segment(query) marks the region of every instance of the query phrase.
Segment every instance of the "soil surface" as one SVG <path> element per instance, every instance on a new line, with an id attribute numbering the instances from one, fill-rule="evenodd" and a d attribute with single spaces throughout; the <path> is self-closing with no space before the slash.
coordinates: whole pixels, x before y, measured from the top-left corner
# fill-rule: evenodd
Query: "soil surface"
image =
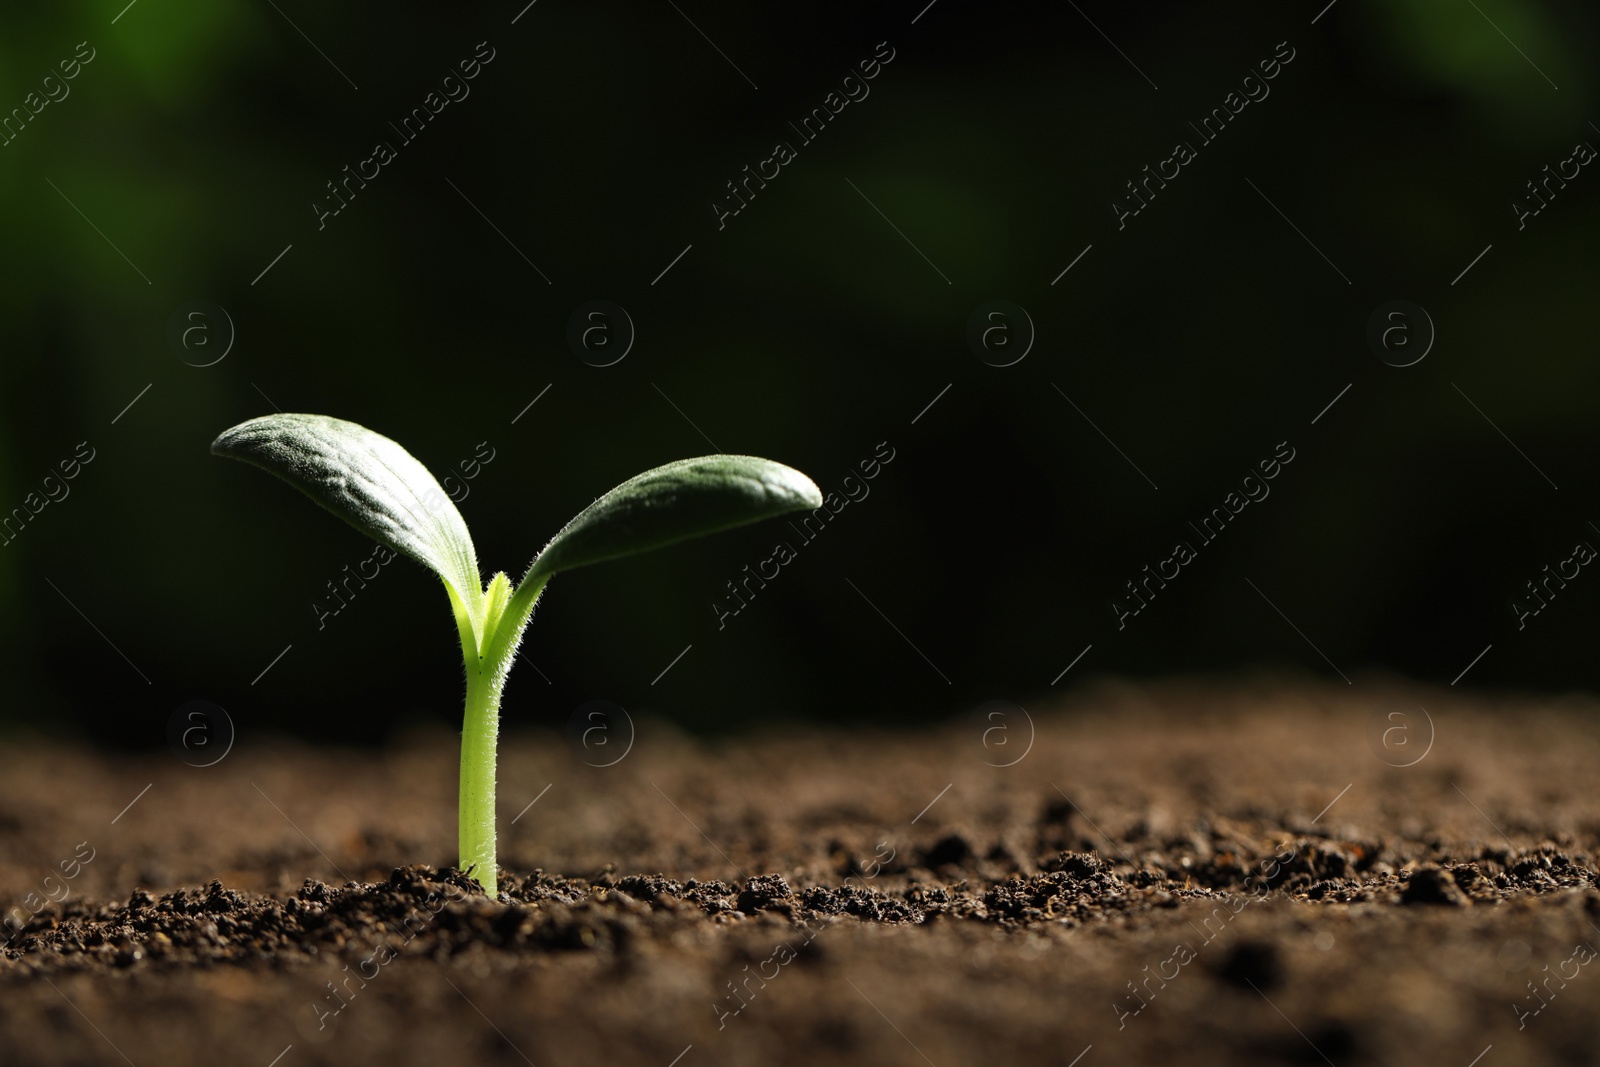
<path id="1" fill-rule="evenodd" d="M 1262 681 L 1242 684 L 1094 685 L 1048 709 L 993 705 L 965 722 L 920 733 L 787 733 L 706 745 L 644 720 L 626 757 L 611 766 L 554 736 L 508 737 L 501 750 L 501 900 L 454 871 L 455 737 L 415 734 L 378 753 L 244 741 L 214 767 L 192 768 L 166 753 L 128 758 L 28 740 L 0 746 L 0 905 L 15 921 L 0 959 L 0 1060 L 7 1064 L 261 1065 L 350 1064 L 997 1064 L 1416 1064 L 1492 1067 L 1600 1061 L 1600 895 L 1596 884 L 1600 707 L 1588 700 L 1494 698 L 1380 682 L 1325 688 Z"/>

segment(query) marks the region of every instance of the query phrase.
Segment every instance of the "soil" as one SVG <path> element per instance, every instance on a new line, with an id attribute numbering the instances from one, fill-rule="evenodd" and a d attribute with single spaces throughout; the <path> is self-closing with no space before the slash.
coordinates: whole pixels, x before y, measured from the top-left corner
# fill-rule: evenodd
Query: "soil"
<path id="1" fill-rule="evenodd" d="M 190 768 L 166 753 L 133 757 L 32 740 L 0 749 L 0 907 L 28 921 L 0 954 L 0 1060 L 7 1064 L 645 1064 L 1229 1064 L 1437 1064 L 1486 1067 L 1596 1062 L 1600 1027 L 1600 894 L 1596 884 L 1600 707 L 1588 699 L 1490 697 L 1379 681 L 1329 688 L 1262 681 L 1094 686 L 1044 709 L 1007 705 L 962 723 L 906 733 L 788 732 L 706 744 L 645 720 L 626 759 L 596 769 L 552 735 L 508 737 L 501 748 L 501 900 L 454 870 L 455 737 L 414 734 L 380 751 L 336 751 L 280 741 L 241 744 L 213 768 Z"/>

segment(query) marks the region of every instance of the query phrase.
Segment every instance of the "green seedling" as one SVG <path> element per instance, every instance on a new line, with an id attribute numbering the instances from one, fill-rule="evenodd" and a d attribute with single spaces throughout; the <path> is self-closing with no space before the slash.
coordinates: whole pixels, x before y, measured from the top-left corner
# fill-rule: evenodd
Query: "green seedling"
<path id="1" fill-rule="evenodd" d="M 277 414 L 246 421 L 222 433 L 211 445 L 212 454 L 247 461 L 286 481 L 365 534 L 433 570 L 443 580 L 460 636 L 467 677 L 460 760 L 459 861 L 493 897 L 496 893 L 497 869 L 495 815 L 496 748 L 500 705 L 509 669 L 539 596 L 553 574 L 591 563 L 617 558 L 794 511 L 815 509 L 823 505 L 819 488 L 801 472 L 766 459 L 722 454 L 676 461 L 635 476 L 600 497 L 563 527 L 535 558 L 515 587 L 502 571 L 483 584 L 473 543 L 462 516 L 428 469 L 393 440 L 351 422 L 310 414 Z"/>

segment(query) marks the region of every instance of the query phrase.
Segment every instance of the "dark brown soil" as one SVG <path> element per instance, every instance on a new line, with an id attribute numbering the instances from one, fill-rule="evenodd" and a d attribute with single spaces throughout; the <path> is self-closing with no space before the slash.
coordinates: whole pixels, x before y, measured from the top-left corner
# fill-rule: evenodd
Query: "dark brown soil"
<path id="1" fill-rule="evenodd" d="M 558 738 L 512 738 L 502 748 L 501 901 L 454 871 L 455 738 L 420 735 L 379 754 L 244 743 L 214 768 L 21 742 L 0 751 L 0 905 L 26 921 L 0 956 L 0 1060 L 7 1064 L 649 1064 L 1248 1064 L 1518 1065 L 1596 1062 L 1600 1026 L 1600 895 L 1596 881 L 1600 707 L 1586 700 L 1500 700 L 1376 683 L 1325 689 L 1261 683 L 1241 686 L 1096 687 L 1051 710 L 1033 706 L 1034 745 L 1019 711 L 919 734 L 810 733 L 703 746 L 646 721 L 629 756 L 605 770 L 584 766 Z"/>

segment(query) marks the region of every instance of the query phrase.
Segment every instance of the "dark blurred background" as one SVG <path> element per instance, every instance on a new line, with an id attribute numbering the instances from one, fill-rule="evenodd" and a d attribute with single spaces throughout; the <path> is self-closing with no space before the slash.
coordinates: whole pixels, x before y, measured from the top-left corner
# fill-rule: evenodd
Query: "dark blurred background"
<path id="1" fill-rule="evenodd" d="M 559 1 L 338 8 L 292 1 L 17 6 L 0 16 L 0 113 L 61 96 L 14 122 L 0 156 L 5 282 L 0 288 L 0 510 L 57 495 L 0 547 L 4 721 L 120 745 L 161 745 L 172 711 L 193 698 L 225 706 L 241 733 L 380 741 L 408 723 L 458 720 L 461 686 L 455 631 L 440 582 L 408 560 L 393 562 L 320 630 L 314 604 L 372 545 L 277 481 L 206 451 L 220 429 L 274 409 L 338 414 L 393 436 L 458 489 L 485 568 L 519 575 L 548 536 L 607 487 L 662 461 L 719 450 L 767 455 L 802 468 L 830 491 L 886 441 L 895 458 L 811 545 L 779 521 L 558 578 L 537 613 L 504 706 L 508 725 L 563 726 L 583 702 L 601 698 L 710 731 L 784 721 L 911 722 L 960 714 L 989 698 L 1027 703 L 1095 677 L 1284 668 L 1338 681 L 1386 672 L 1462 686 L 1592 688 L 1600 583 L 1584 569 L 1520 629 L 1511 602 L 1596 529 L 1597 167 L 1585 166 L 1520 229 L 1512 202 L 1599 133 L 1593 80 L 1600 11 L 1538 0 L 1320 0 L 1230 5 L 980 5 L 960 0 L 765 8 L 707 0 L 596 6 Z M 1396 298 L 1424 307 L 1438 338 L 1420 363 L 1388 366 L 1367 342 L 1368 317 Z M 568 344 L 569 317 L 591 299 L 624 307 L 637 335 L 624 360 L 598 368 Z M 994 299 L 1023 307 L 1038 335 L 1020 363 L 991 366 L 968 343 L 969 317 Z M 1285 440 L 1296 457 L 1211 545 L 1190 530 Z M 1122 630 L 1110 602 L 1182 539 L 1199 555 Z M 799 555 L 720 631 L 712 602 L 780 539 Z M 1181 139 L 1199 154 L 1122 230 L 1112 205 Z M 1210 145 L 1190 131 L 1258 66 L 1291 50 L 1293 57 Z M 494 55 L 412 143 L 391 130 L 466 58 Z M 798 153 L 723 229 L 712 206 L 782 139 Z M 894 55 L 810 144 L 792 129 L 865 60 Z M 320 230 L 315 204 L 382 139 L 397 156 Z M 70 482 L 45 481 L 84 441 L 93 453 Z M 93 54 L 69 82 L 45 81 L 62 60 Z M 1000 336 L 1021 346 L 1028 326 L 1011 313 Z M 482 441 L 495 457 L 462 480 Z"/>

